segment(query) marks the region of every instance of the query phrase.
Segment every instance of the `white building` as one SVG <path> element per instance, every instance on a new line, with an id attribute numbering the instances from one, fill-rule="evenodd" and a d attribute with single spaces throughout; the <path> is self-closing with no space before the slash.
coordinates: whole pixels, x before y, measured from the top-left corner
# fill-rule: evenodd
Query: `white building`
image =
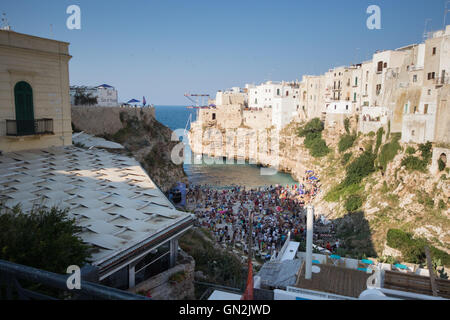
<path id="1" fill-rule="evenodd" d="M 114 107 L 119 105 L 118 100 L 118 94 L 117 90 L 113 87 L 107 84 L 103 84 L 95 87 L 82 87 L 85 94 L 91 94 L 91 96 L 97 98 L 97 106 L 108 107 Z M 70 100 L 72 105 L 75 105 L 75 97 L 77 89 L 81 87 L 74 86 L 70 86 Z"/>
<path id="2" fill-rule="evenodd" d="M 109 85 L 105 84 L 103 84 L 97 87 L 96 86 L 97 92 L 97 97 L 98 105 L 101 106 L 107 106 L 109 107 L 118 106 L 118 94 L 117 90 L 113 87 Z"/>
<path id="3" fill-rule="evenodd" d="M 349 101 L 343 100 L 345 101 L 334 101 L 326 104 L 326 113 L 329 114 L 342 114 L 350 116 L 353 112 L 353 106 L 351 102 Z"/>
<path id="4" fill-rule="evenodd" d="M 253 86 L 247 85 L 248 91 L 248 106 L 252 109 L 272 108 L 272 125 L 281 130 L 285 126 L 296 116 L 300 106 L 300 88 L 299 83 L 295 82 L 294 83 L 282 82 L 281 83 L 269 81 L 257 86 Z"/>

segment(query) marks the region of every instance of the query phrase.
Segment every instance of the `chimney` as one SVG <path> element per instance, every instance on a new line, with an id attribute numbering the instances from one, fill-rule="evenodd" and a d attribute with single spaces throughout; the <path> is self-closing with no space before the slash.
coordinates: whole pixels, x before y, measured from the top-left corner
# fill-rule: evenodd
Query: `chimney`
<path id="1" fill-rule="evenodd" d="M 306 245 L 306 262 L 305 279 L 311 279 L 312 273 L 312 257 L 313 227 L 314 207 L 310 205 L 307 208 L 307 224 Z"/>

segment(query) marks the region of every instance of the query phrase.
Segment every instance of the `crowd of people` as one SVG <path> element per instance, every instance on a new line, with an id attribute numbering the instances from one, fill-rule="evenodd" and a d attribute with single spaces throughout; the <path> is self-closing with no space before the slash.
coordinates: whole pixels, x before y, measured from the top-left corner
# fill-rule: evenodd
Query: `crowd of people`
<path id="1" fill-rule="evenodd" d="M 253 222 L 251 236 L 252 248 L 256 256 L 265 259 L 277 255 L 289 234 L 293 240 L 304 239 L 306 231 L 306 205 L 320 193 L 321 187 L 320 180 L 315 176 L 313 171 L 306 171 L 301 184 L 282 186 L 278 185 L 249 189 L 238 186 L 228 188 L 220 188 L 208 186 L 190 186 L 187 191 L 187 205 L 196 215 L 196 222 L 198 226 L 211 230 L 216 240 L 225 246 L 230 246 L 248 252 L 250 240 L 250 218 Z M 331 251 L 339 244 L 334 241 L 334 232 L 332 224 L 316 217 L 314 238 L 316 244 L 322 245 Z"/>

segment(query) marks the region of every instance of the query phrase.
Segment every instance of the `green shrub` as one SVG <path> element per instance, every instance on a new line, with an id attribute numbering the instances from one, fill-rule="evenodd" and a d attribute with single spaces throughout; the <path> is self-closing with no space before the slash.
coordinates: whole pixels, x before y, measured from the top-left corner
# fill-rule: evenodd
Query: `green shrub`
<path id="1" fill-rule="evenodd" d="M 344 165 L 346 165 L 350 159 L 352 155 L 352 152 L 350 152 L 345 154 L 344 154 L 341 160 L 341 164 Z"/>
<path id="2" fill-rule="evenodd" d="M 398 229 L 389 229 L 387 235 L 387 245 L 393 248 L 400 250 L 402 254 L 403 259 L 407 262 L 414 263 L 418 264 L 426 262 L 425 246 L 429 246 L 431 255 L 433 259 L 440 259 L 443 265 L 447 266 L 450 265 L 450 255 L 445 252 L 434 247 L 429 245 L 427 240 L 422 238 L 413 238 L 413 235 Z"/>
<path id="3" fill-rule="evenodd" d="M 443 171 L 446 167 L 446 163 L 440 158 L 438 161 L 438 165 L 439 171 Z"/>
<path id="4" fill-rule="evenodd" d="M 374 153 L 377 154 L 382 142 L 382 138 L 384 133 L 384 129 L 382 127 L 380 128 L 379 128 L 376 135 L 377 135 L 376 143 L 375 148 L 375 149 Z"/>
<path id="5" fill-rule="evenodd" d="M 412 155 L 416 153 L 416 151 L 414 147 L 410 146 L 408 148 L 407 146 L 406 152 L 408 155 Z"/>
<path id="6" fill-rule="evenodd" d="M 427 165 L 428 165 L 432 157 L 432 146 L 431 142 L 427 142 L 426 144 L 420 144 L 419 147 L 418 147 L 421 152 L 422 157 L 426 164 Z"/>
<path id="7" fill-rule="evenodd" d="M 305 137 L 304 144 L 306 148 L 310 150 L 310 154 L 314 157 L 318 158 L 327 155 L 330 151 L 326 144 L 325 140 L 322 139 L 322 131 L 324 130 L 324 126 L 323 122 L 321 122 L 319 118 L 315 118 L 310 121 L 303 127 L 299 129 L 298 134 L 301 137 Z"/>
<path id="8" fill-rule="evenodd" d="M 12 209 L 5 208 L 0 205 L 0 259 L 44 270 L 61 274 L 65 274 L 68 266 L 73 265 L 83 266 L 88 260 L 91 254 L 91 247 L 84 243 L 78 235 L 82 228 L 77 225 L 75 219 L 68 218 L 68 210 L 62 210 L 54 207 L 50 209 L 40 208 L 35 208 L 29 213 L 24 213 L 18 205 Z"/>
<path id="9" fill-rule="evenodd" d="M 310 149 L 310 152 L 312 156 L 318 158 L 322 157 L 326 155 L 330 152 L 330 150 L 327 146 L 325 140 L 321 139 L 317 139 L 313 141 L 313 142 Z"/>
<path id="10" fill-rule="evenodd" d="M 340 200 L 340 199 L 345 197 L 362 191 L 363 189 L 359 184 L 355 184 L 347 186 L 346 186 L 342 183 L 337 185 L 330 190 L 329 190 L 324 199 L 328 202 L 335 202 Z"/>
<path id="11" fill-rule="evenodd" d="M 346 186 L 359 183 L 366 177 L 375 171 L 374 160 L 375 160 L 375 156 L 371 151 L 367 151 L 362 154 L 349 165 L 346 170 L 346 177 L 343 183 Z"/>
<path id="12" fill-rule="evenodd" d="M 345 203 L 345 207 L 348 212 L 354 212 L 357 210 L 362 207 L 363 202 L 362 198 L 358 195 L 352 194 L 354 195 L 349 196 L 347 199 Z"/>
<path id="13" fill-rule="evenodd" d="M 370 137 L 374 137 L 375 136 L 375 132 L 372 131 L 368 133 L 369 138 Z"/>
<path id="14" fill-rule="evenodd" d="M 347 133 L 348 134 L 350 134 L 350 120 L 349 118 L 345 118 L 344 122 L 344 126 Z"/>
<path id="15" fill-rule="evenodd" d="M 401 147 L 399 143 L 397 138 L 393 138 L 392 141 L 382 146 L 378 159 L 379 166 L 380 165 L 383 169 L 381 170 L 386 170 L 387 166 L 388 163 L 394 159 Z"/>
<path id="16" fill-rule="evenodd" d="M 444 210 L 442 209 L 446 209 L 447 205 L 446 207 L 446 204 L 443 199 L 440 199 L 438 205 L 439 209 Z"/>
<path id="17" fill-rule="evenodd" d="M 388 140 L 390 136 L 391 130 L 391 124 L 389 120 L 388 124 L 388 128 L 386 138 L 386 140 Z"/>
<path id="18" fill-rule="evenodd" d="M 307 133 L 320 132 L 322 132 L 324 129 L 324 124 L 319 118 L 315 118 L 310 121 L 304 126 L 299 129 L 298 135 L 301 137 L 306 137 Z"/>
<path id="19" fill-rule="evenodd" d="M 356 135 L 353 135 L 347 134 L 342 136 L 338 144 L 338 149 L 341 153 L 347 150 L 352 147 L 356 139 Z"/>
<path id="20" fill-rule="evenodd" d="M 415 171 L 413 170 L 424 172 L 426 171 L 427 165 L 425 161 L 416 157 L 412 156 L 408 156 L 402 160 L 401 165 L 407 167 L 405 168 L 409 171 Z"/>

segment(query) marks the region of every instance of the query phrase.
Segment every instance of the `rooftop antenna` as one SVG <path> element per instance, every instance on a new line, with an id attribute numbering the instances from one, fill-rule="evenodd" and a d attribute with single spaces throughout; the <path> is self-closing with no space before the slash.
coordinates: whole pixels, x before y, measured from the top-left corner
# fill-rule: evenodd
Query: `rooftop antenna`
<path id="1" fill-rule="evenodd" d="M 443 28 L 445 31 L 446 27 L 446 18 L 449 11 L 450 13 L 450 1 L 448 1 L 445 3 L 444 14 L 444 23 Z"/>
<path id="2" fill-rule="evenodd" d="M 2 13 L 1 23 L 0 28 L 1 30 L 5 30 L 9 31 L 11 30 L 11 26 L 10 26 L 7 18 L 6 17 L 6 13 Z"/>
<path id="3" fill-rule="evenodd" d="M 428 36 L 429 32 L 427 31 L 428 27 L 427 29 L 428 25 L 428 22 L 430 22 L 433 20 L 431 19 L 426 19 L 425 22 L 425 26 L 423 36 L 423 42 L 425 42 L 428 38 Z"/>

